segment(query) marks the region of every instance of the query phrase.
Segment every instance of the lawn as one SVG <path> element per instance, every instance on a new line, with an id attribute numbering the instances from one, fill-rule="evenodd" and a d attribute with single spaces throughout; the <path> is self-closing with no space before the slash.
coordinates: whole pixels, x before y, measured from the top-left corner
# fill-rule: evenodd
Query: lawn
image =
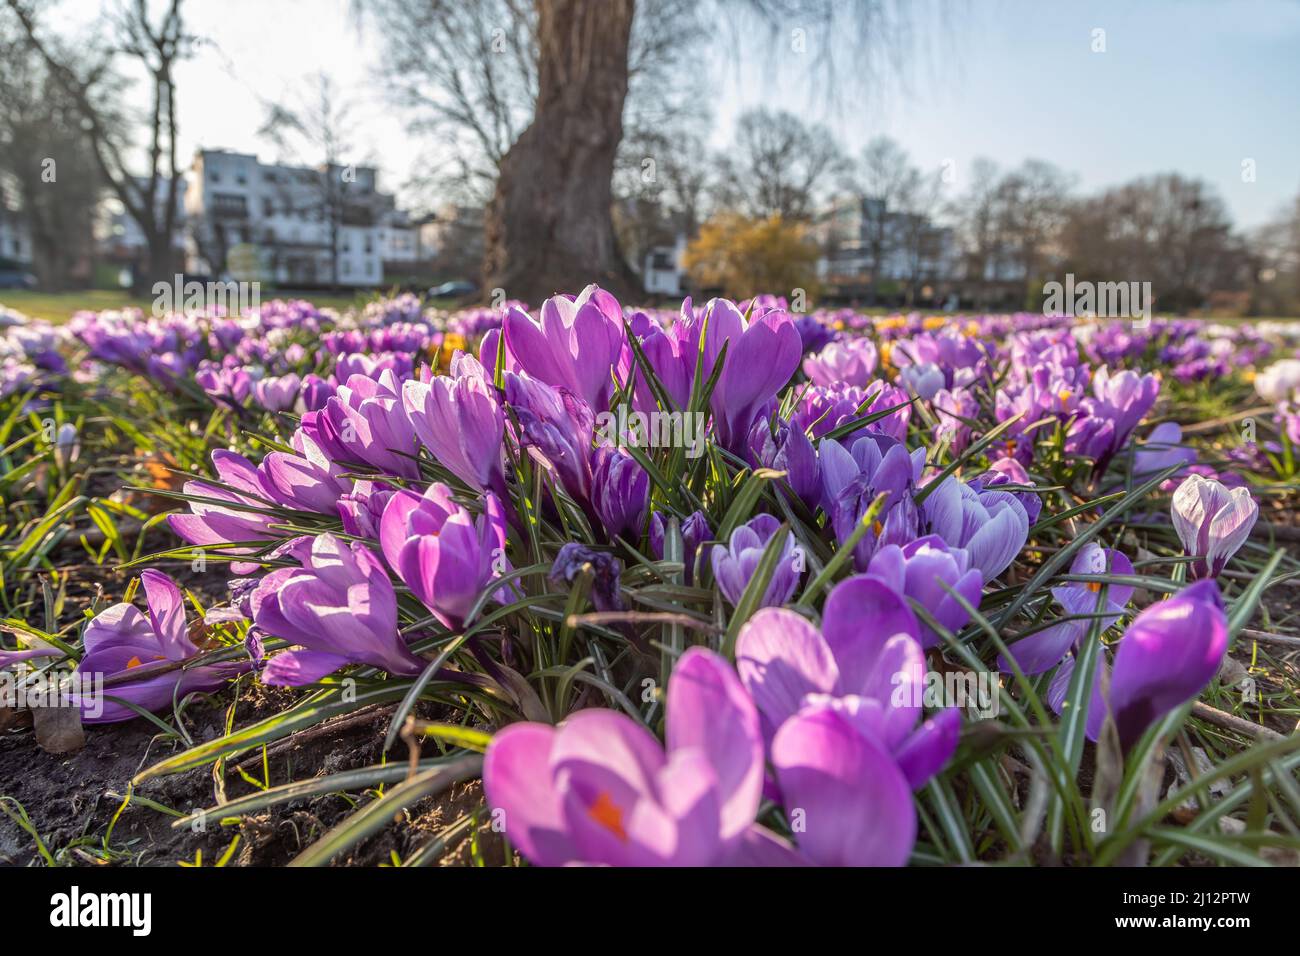
<path id="1" fill-rule="evenodd" d="M 75 313 L 82 310 L 99 311 L 137 307 L 149 312 L 153 303 L 153 297 L 135 295 L 128 290 L 96 289 L 53 292 L 18 290 L 0 290 L 0 305 L 20 312 L 32 318 L 60 324 L 67 321 Z M 331 309 L 341 312 L 360 306 L 379 297 L 380 293 L 373 290 L 359 290 L 355 292 L 330 294 L 289 290 L 264 290 L 262 298 L 265 302 L 275 298 L 309 298 L 317 307 Z M 449 307 L 454 303 L 435 299 L 429 305 Z"/>

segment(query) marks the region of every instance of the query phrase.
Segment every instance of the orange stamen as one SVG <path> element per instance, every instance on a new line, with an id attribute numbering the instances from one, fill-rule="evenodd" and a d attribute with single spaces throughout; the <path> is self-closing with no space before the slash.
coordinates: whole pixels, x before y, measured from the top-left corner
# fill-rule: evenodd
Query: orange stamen
<path id="1" fill-rule="evenodd" d="M 613 801 L 607 791 L 602 791 L 587 811 L 590 818 L 611 832 L 622 841 L 626 842 L 627 834 L 623 825 L 623 812 Z"/>

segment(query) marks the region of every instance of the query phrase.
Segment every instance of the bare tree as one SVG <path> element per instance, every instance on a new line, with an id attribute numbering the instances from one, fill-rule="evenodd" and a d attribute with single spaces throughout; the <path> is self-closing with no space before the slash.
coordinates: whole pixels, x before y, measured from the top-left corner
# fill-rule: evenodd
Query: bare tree
<path id="1" fill-rule="evenodd" d="M 359 13 L 369 17 L 382 36 L 385 48 L 381 75 L 392 101 L 409 115 L 411 133 L 428 136 L 440 146 L 434 154 L 436 164 L 421 172 L 417 179 L 442 198 L 448 194 L 462 202 L 483 205 L 492 195 L 499 163 L 531 119 L 537 90 L 536 14 L 529 0 L 480 0 L 470 3 L 447 0 L 374 0 L 356 5 Z"/>
<path id="2" fill-rule="evenodd" d="M 1072 178 L 1052 164 L 1042 160 L 1030 159 L 1005 175 L 999 183 L 994 196 L 998 231 L 1025 278 L 1027 300 L 1037 297 L 1048 255 L 1062 231 L 1068 209 Z"/>
<path id="3" fill-rule="evenodd" d="M 896 225 L 897 243 L 906 278 L 906 303 L 910 306 L 916 302 L 921 285 L 928 280 L 937 278 L 936 269 L 943 250 L 944 230 L 935 224 L 935 217 L 942 205 L 942 170 L 938 169 L 928 172 L 917 169 L 911 169 L 897 196 Z"/>
<path id="4" fill-rule="evenodd" d="M 748 43 L 764 31 L 773 45 L 787 41 L 791 26 L 825 43 L 813 62 L 828 71 L 867 83 L 870 55 L 882 49 L 900 65 L 911 51 L 894 40 L 907 37 L 908 7 L 897 0 L 719 0 L 702 5 L 685 0 L 534 0 L 530 17 L 522 3 L 487 0 L 479 6 L 500 16 L 497 59 L 480 57 L 481 26 L 440 18 L 417 20 L 401 15 L 383 31 L 391 37 L 394 28 L 415 31 L 416 22 L 447 33 L 440 47 L 462 76 L 474 75 L 478 87 L 461 78 L 461 92 L 483 88 L 516 47 L 523 52 L 531 44 L 512 41 L 515 26 L 526 23 L 537 60 L 531 119 L 497 164 L 497 178 L 487 223 L 486 285 L 508 288 L 511 295 L 532 299 L 596 279 L 619 291 L 637 287 L 622 258 L 612 224 L 610 184 L 623 135 L 636 118 L 641 88 L 655 93 L 664 87 L 658 79 L 709 68 L 707 41 L 717 38 L 719 19 L 745 33 Z M 362 9 L 418 5 L 439 8 L 452 0 L 356 0 Z M 453 78 L 424 71 L 434 98 L 456 93 Z M 437 116 L 476 132 L 439 104 Z"/>
<path id="5" fill-rule="evenodd" d="M 0 35 L 0 193 L 17 199 L 17 220 L 25 226 L 32 239 L 32 267 L 43 287 L 58 290 L 89 280 L 93 249 L 93 221 L 101 187 L 98 171 L 73 106 L 40 60 L 14 34 Z"/>
<path id="6" fill-rule="evenodd" d="M 1068 211 L 1068 221 L 1060 233 L 1067 267 L 1081 277 L 1101 281 L 1149 281 L 1161 309 L 1183 309 L 1201 307 L 1213 290 L 1239 288 L 1245 284 L 1247 263 L 1243 246 L 1234 233 L 1222 200 L 1207 183 L 1173 173 L 1140 178 L 1073 204 Z"/>
<path id="7" fill-rule="evenodd" d="M 998 228 L 999 223 L 996 211 L 996 192 L 1000 176 L 996 163 L 985 157 L 978 157 L 972 162 L 969 187 L 952 203 L 950 211 L 955 220 L 963 253 L 965 278 L 970 285 L 977 290 L 978 304 L 986 304 L 988 284 L 998 278 L 998 265 L 1005 241 Z"/>
<path id="8" fill-rule="evenodd" d="M 917 187 L 917 175 L 905 150 L 891 138 L 879 136 L 872 139 L 864 149 L 857 167 L 849 177 L 850 188 L 864 205 L 865 210 L 862 239 L 870 267 L 869 302 L 874 305 L 878 299 L 881 271 L 897 240 L 889 213 L 898 211 L 909 192 Z"/>
<path id="9" fill-rule="evenodd" d="M 759 109 L 745 112 L 738 121 L 735 143 L 720 160 L 721 176 L 720 193 L 728 205 L 758 219 L 778 215 L 787 220 L 803 221 L 809 219 L 817 202 L 844 168 L 844 159 L 833 133 L 821 124 L 808 124 L 789 112 Z"/>
<path id="10" fill-rule="evenodd" d="M 132 0 L 117 9 L 111 20 L 112 41 L 103 50 L 72 49 L 47 36 L 38 20 L 37 5 L 31 0 L 4 0 L 21 29 L 26 46 L 41 58 L 53 79 L 78 114 L 83 132 L 90 144 L 100 176 L 140 228 L 149 247 L 146 275 L 136 277 L 137 287 L 148 287 L 154 280 L 170 277 L 174 270 L 173 248 L 182 171 L 178 154 L 178 125 L 174 71 L 176 64 L 191 54 L 196 39 L 185 30 L 180 0 L 170 0 L 156 23 L 151 18 L 147 0 Z M 148 76 L 151 87 L 151 107 L 147 118 L 148 140 L 144 148 L 147 174 L 142 177 L 133 176 L 127 155 L 131 150 L 127 131 L 130 127 L 119 106 L 120 85 L 112 71 L 113 60 L 120 54 L 136 60 Z"/>
<path id="11" fill-rule="evenodd" d="M 616 202 L 614 222 L 620 247 L 630 263 L 642 263 L 653 246 L 673 244 L 679 234 L 693 237 L 704 220 L 708 191 L 713 175 L 713 162 L 703 139 L 702 130 L 678 122 L 665 129 L 638 128 L 625 137 L 621 151 L 624 156 L 616 165 L 613 189 Z"/>
<path id="12" fill-rule="evenodd" d="M 1300 195 L 1268 222 L 1254 233 L 1251 244 L 1253 253 L 1258 262 L 1255 277 L 1253 309 L 1256 314 L 1300 315 Z"/>

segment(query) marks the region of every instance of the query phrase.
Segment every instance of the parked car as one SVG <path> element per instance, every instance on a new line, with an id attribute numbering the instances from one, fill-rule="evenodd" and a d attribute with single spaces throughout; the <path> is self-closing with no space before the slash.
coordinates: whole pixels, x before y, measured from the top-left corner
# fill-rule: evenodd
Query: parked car
<path id="1" fill-rule="evenodd" d="M 428 290 L 427 294 L 429 298 L 464 298 L 475 294 L 478 290 L 478 284 L 469 280 L 454 280 L 443 283 Z"/>
<path id="2" fill-rule="evenodd" d="M 37 279 L 32 273 L 17 269 L 0 269 L 0 289 L 18 289 L 31 290 L 36 288 Z"/>

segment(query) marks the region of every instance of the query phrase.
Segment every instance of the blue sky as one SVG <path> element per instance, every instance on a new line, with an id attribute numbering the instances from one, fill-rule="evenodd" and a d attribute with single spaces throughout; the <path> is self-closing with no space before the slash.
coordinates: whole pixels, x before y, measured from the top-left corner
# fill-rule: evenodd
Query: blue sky
<path id="1" fill-rule="evenodd" d="M 906 77 L 864 96 L 855 89 L 836 112 L 819 106 L 804 79 L 822 39 L 810 33 L 805 56 L 785 55 L 776 80 L 755 81 L 772 72 L 761 54 L 750 51 L 729 62 L 714 49 L 705 60 L 726 64 L 717 70 L 715 144 L 725 144 L 736 116 L 750 105 L 778 105 L 834 125 L 854 152 L 876 133 L 894 136 L 924 166 L 954 160 L 959 190 L 971 159 L 983 154 L 1008 167 L 1030 157 L 1047 159 L 1078 176 L 1079 189 L 1092 190 L 1143 174 L 1176 170 L 1214 183 L 1240 226 L 1258 226 L 1300 191 L 1300 3 L 1295 0 L 916 0 L 913 20 L 918 38 Z M 183 146 L 225 146 L 274 156 L 255 134 L 263 119 L 260 101 L 287 96 L 322 68 L 333 75 L 358 105 L 359 133 L 391 186 L 405 180 L 429 144 L 408 138 L 399 117 L 386 108 L 370 76 L 380 54 L 376 37 L 358 36 L 345 0 L 187 0 L 191 25 L 214 42 L 179 73 Z M 91 18 L 100 6 L 94 0 L 62 0 L 73 21 Z M 1242 182 L 1241 160 L 1255 160 L 1255 183 Z M 1105 53 L 1092 53 L 1093 29 L 1105 29 Z"/>
<path id="2" fill-rule="evenodd" d="M 905 91 L 891 90 L 861 106 L 822 113 L 855 149 L 880 132 L 896 138 L 925 166 L 955 159 L 960 189 L 962 172 L 975 156 L 985 155 L 1007 167 L 1031 156 L 1048 160 L 1077 175 L 1081 190 L 1111 185 L 1142 174 L 1174 170 L 1206 179 L 1216 185 L 1240 225 L 1258 225 L 1300 191 L 1300 4 L 1291 0 L 965 0 L 948 4 L 946 22 L 935 24 L 935 7 L 922 10 L 917 25 L 925 29 Z M 738 110 L 758 99 L 731 75 L 720 113 L 724 128 Z M 805 88 L 792 81 L 786 89 L 762 93 L 804 113 L 816 109 Z M 1242 159 L 1255 160 L 1256 182 L 1242 183 Z M 1105 53 L 1092 53 L 1093 29 L 1105 30 Z"/>

